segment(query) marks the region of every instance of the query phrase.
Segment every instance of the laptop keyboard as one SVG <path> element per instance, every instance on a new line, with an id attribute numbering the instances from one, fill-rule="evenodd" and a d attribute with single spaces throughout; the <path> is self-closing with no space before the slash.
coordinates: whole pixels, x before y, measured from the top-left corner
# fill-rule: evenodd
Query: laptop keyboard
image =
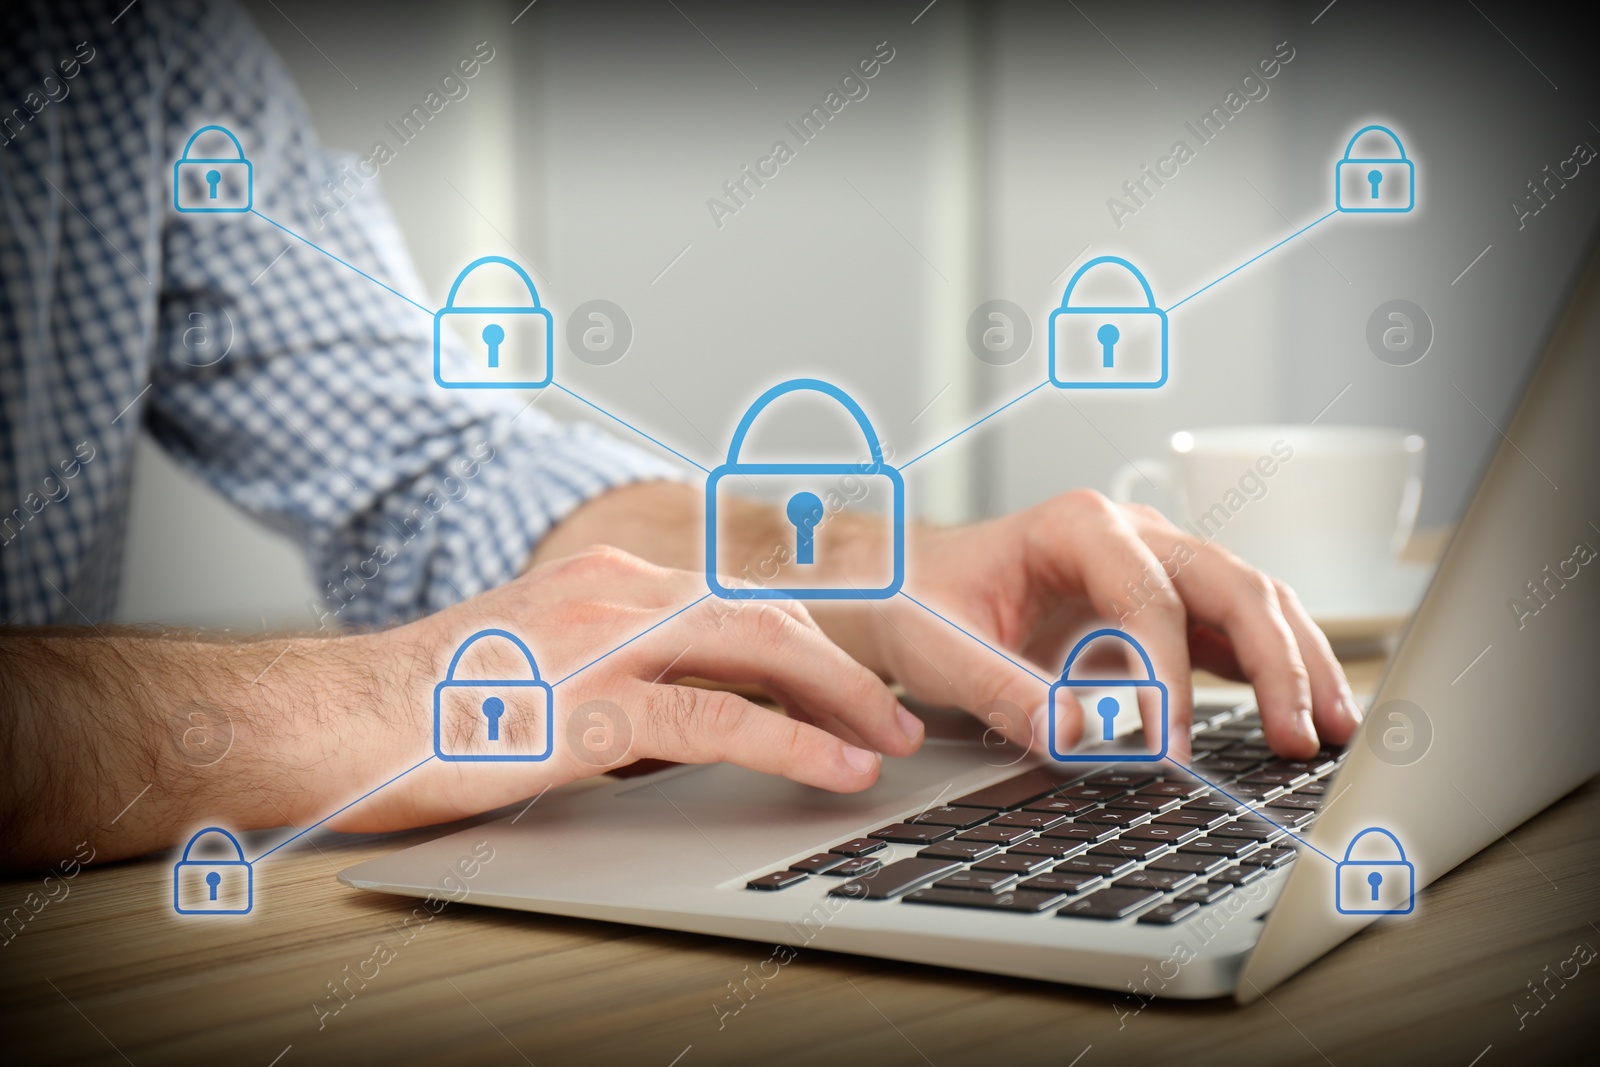
<path id="1" fill-rule="evenodd" d="M 1220 791 L 1169 763 L 1037 767 L 747 882 L 748 889 L 773 893 L 818 877 L 834 882 L 829 895 L 924 905 L 1101 920 L 1134 918 L 1144 924 L 1167 925 L 1184 921 L 1237 889 L 1295 861 L 1297 852 L 1282 826 L 1301 834 L 1315 822 L 1329 777 L 1344 755 L 1327 747 L 1305 762 L 1280 759 L 1265 744 L 1257 710 L 1244 706 L 1197 706 L 1192 737 L 1193 770 Z M 886 844 L 920 846 L 914 856 L 884 863 Z"/>

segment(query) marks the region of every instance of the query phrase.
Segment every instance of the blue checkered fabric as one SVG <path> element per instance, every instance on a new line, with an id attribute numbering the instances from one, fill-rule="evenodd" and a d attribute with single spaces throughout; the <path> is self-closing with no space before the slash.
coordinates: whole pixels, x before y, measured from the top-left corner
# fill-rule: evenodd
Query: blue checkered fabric
<path id="1" fill-rule="evenodd" d="M 443 391 L 433 381 L 431 316 L 253 214 L 181 214 L 173 208 L 173 165 L 193 130 L 217 122 L 238 135 L 254 165 L 255 208 L 397 291 L 430 307 L 396 225 L 373 182 L 320 225 L 306 205 L 350 158 L 318 147 L 306 108 L 284 67 L 240 8 L 214 0 L 11 1 L 0 12 L 0 594 L 0 625 L 105 620 L 114 610 L 129 504 L 132 449 L 141 425 L 180 462 L 244 511 L 303 544 L 324 593 L 322 623 L 384 625 L 438 609 L 513 577 L 543 533 L 582 502 L 625 481 L 678 476 L 680 469 L 582 424 L 557 422 L 530 404 L 533 393 Z"/>

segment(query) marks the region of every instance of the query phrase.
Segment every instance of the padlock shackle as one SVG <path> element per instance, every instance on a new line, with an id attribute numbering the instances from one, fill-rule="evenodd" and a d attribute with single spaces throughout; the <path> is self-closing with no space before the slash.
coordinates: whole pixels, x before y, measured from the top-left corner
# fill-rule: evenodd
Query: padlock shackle
<path id="1" fill-rule="evenodd" d="M 241 844 L 233 834 L 227 830 L 219 827 L 208 827 L 199 831 L 192 836 L 185 848 L 181 858 L 181 862 L 189 862 L 191 851 L 200 838 L 208 834 L 220 834 L 226 837 L 233 845 L 239 860 L 245 863 L 245 858 Z"/>
<path id="2" fill-rule="evenodd" d="M 836 400 L 851 414 L 867 441 L 872 461 L 872 468 L 862 473 L 872 473 L 885 465 L 881 444 L 866 414 L 856 401 L 837 386 L 820 380 L 803 378 L 788 381 L 768 389 L 748 409 L 736 427 L 727 457 L 728 465 L 737 463 L 745 438 L 757 416 L 773 401 L 786 394 L 799 391 L 820 392 Z"/>
<path id="3" fill-rule="evenodd" d="M 1108 263 L 1123 266 L 1137 281 L 1146 296 L 1150 310 L 1158 310 L 1151 287 L 1142 272 L 1127 260 L 1121 257 L 1108 255 L 1094 258 L 1084 264 L 1073 274 L 1064 291 L 1061 307 L 1066 308 L 1070 306 L 1070 298 L 1080 278 L 1091 268 Z"/>
<path id="4" fill-rule="evenodd" d="M 1400 860 L 1409 862 L 1403 847 L 1396 836 L 1388 830 L 1381 827 L 1370 827 L 1361 831 L 1352 839 L 1347 847 L 1344 857 L 1344 863 L 1360 862 L 1352 860 L 1352 853 L 1357 843 L 1368 834 L 1378 833 L 1390 839 L 1395 848 L 1396 854 Z"/>
<path id="5" fill-rule="evenodd" d="M 1102 628 L 1089 633 L 1078 642 L 1069 653 L 1062 671 L 1061 680 L 1064 683 L 1071 681 L 1069 674 L 1074 663 L 1084 648 L 1091 642 L 1103 637 L 1115 637 L 1132 646 L 1147 670 L 1148 680 L 1154 682 L 1158 681 L 1150 658 L 1139 642 L 1123 631 L 1115 628 Z"/>
<path id="6" fill-rule="evenodd" d="M 1401 141 L 1393 131 L 1383 125 L 1373 124 L 1358 130 L 1348 143 L 1343 158 L 1348 161 L 1353 158 L 1351 154 L 1358 139 L 1366 133 L 1377 131 L 1381 132 L 1392 140 L 1399 154 L 1398 159 L 1407 161 L 1405 150 Z"/>
<path id="7" fill-rule="evenodd" d="M 190 150 L 194 142 L 203 134 L 209 131 L 217 131 L 222 133 L 230 139 L 238 152 L 240 161 L 245 161 L 245 156 L 242 145 L 236 136 L 228 129 L 219 125 L 209 125 L 199 128 L 188 140 L 184 148 L 179 163 L 189 159 Z"/>
<path id="8" fill-rule="evenodd" d="M 525 284 L 532 299 L 534 308 L 542 307 L 535 285 L 528 273 L 519 265 L 511 260 L 500 256 L 491 255 L 482 257 L 468 264 L 457 276 L 449 291 L 444 307 L 445 310 L 454 309 L 458 290 L 469 274 L 479 267 L 491 263 L 497 263 L 508 267 L 516 273 Z"/>
<path id="9" fill-rule="evenodd" d="M 472 635 L 459 646 L 449 663 L 444 680 L 447 683 L 455 681 L 455 672 L 460 661 L 468 648 L 481 639 L 492 636 L 505 638 L 514 644 L 522 653 L 531 668 L 533 680 L 542 681 L 536 661 L 529 647 L 517 636 L 503 629 L 493 628 L 480 631 Z"/>

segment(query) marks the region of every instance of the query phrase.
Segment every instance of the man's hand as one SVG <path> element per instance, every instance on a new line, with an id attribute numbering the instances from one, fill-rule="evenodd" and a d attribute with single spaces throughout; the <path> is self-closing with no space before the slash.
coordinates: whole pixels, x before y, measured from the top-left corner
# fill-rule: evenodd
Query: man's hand
<path id="1" fill-rule="evenodd" d="M 1192 666 L 1254 684 L 1268 744 L 1287 758 L 1309 758 L 1322 740 L 1342 746 L 1362 719 L 1328 643 L 1289 588 L 1254 570 L 1226 551 L 1188 535 L 1148 507 L 1116 505 L 1093 491 L 1074 491 L 1002 519 L 961 528 L 915 530 L 910 534 L 907 592 L 1049 678 L 1059 675 L 1070 643 L 1096 624 L 1121 627 L 1141 643 L 1170 692 L 1170 755 L 1186 760 L 1192 707 L 1189 677 Z M 993 723 L 1015 742 L 1043 750 L 1047 692 L 1037 679 L 902 598 L 884 606 L 881 625 L 870 627 L 865 661 L 902 683 L 911 695 L 925 701 L 979 708 L 1021 708 L 1025 721 L 1002 711 Z M 1080 740 L 1082 716 L 1066 714 L 1058 720 L 1058 746 L 1070 747 Z M 1157 707 L 1143 704 L 1147 737 L 1155 738 Z"/>

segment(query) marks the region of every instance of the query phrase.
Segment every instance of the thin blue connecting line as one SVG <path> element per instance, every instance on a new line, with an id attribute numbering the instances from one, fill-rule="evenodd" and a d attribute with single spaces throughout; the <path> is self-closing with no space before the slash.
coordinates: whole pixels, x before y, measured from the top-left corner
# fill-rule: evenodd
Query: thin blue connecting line
<path id="1" fill-rule="evenodd" d="M 435 316 L 435 311 L 427 308 L 330 252 L 252 208 L 250 212 L 298 240 L 359 274 L 393 294 L 399 297 L 430 316 Z"/>
<path id="2" fill-rule="evenodd" d="M 552 383 L 553 387 L 563 392 L 623 426 L 636 433 L 707 474 L 712 473 L 709 469 L 668 445 L 574 392 L 559 383 Z"/>
<path id="3" fill-rule="evenodd" d="M 926 450 L 907 462 L 901 465 L 899 469 L 903 470 L 940 448 L 979 426 L 979 425 L 1049 384 L 1048 380 L 1034 386 L 1019 396 L 979 419 L 975 422 Z"/>
<path id="4" fill-rule="evenodd" d="M 1053 683 L 1049 680 L 1041 676 L 1031 669 L 941 614 L 902 591 L 898 594 L 911 602 L 967 636 L 1031 675 L 1047 687 Z"/>
<path id="5" fill-rule="evenodd" d="M 1335 864 L 1339 862 L 1285 826 L 1273 820 L 1244 801 L 1228 793 L 1219 786 L 1180 763 L 1167 756 L 1166 761 L 1178 767 L 1212 789 L 1238 804 L 1257 817 L 1284 831 L 1299 842 Z"/>
<path id="6" fill-rule="evenodd" d="M 301 837 L 327 822 L 401 778 L 435 759 L 433 754 L 373 789 L 326 817 L 298 832 L 255 858 L 251 863 L 257 863 Z"/>
<path id="7" fill-rule="evenodd" d="M 694 607 L 713 595 L 708 592 L 690 604 L 674 612 L 633 637 L 565 676 L 552 684 L 552 688 L 558 687 L 567 681 L 648 634 L 655 629 L 661 626 Z"/>
<path id="8" fill-rule="evenodd" d="M 1271 252 L 1306 232 L 1339 212 L 1335 209 L 1298 230 L 1215 280 L 1166 309 L 1170 313 L 1197 296 Z"/>

